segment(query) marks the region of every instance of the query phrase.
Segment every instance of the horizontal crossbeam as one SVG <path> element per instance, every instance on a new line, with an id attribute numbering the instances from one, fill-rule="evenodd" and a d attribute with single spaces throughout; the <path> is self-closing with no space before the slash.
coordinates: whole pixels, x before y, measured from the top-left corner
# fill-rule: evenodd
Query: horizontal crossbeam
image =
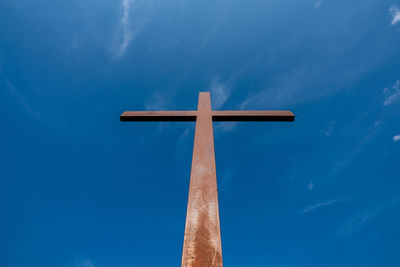
<path id="1" fill-rule="evenodd" d="M 225 122 L 256 121 L 294 121 L 295 116 L 292 112 L 288 111 L 212 111 L 212 120 L 218 122 L 227 121 Z M 196 121 L 197 111 L 125 111 L 120 117 L 120 121 L 189 121 Z"/>

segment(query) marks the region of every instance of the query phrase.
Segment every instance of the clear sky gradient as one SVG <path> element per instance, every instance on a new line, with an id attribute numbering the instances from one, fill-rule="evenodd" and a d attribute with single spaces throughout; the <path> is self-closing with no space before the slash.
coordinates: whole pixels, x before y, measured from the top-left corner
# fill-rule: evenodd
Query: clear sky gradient
<path id="1" fill-rule="evenodd" d="M 195 123 L 120 123 L 119 116 L 124 110 L 196 110 L 199 91 L 211 91 L 213 109 L 225 110 L 288 109 L 297 114 L 295 123 L 214 123 L 215 142 L 224 265 L 228 267 L 353 267 L 400 266 L 400 14 L 400 0 L 206 0 L 200 1 L 178 0 L 0 0 L 0 267 L 115 267 L 180 266 Z"/>

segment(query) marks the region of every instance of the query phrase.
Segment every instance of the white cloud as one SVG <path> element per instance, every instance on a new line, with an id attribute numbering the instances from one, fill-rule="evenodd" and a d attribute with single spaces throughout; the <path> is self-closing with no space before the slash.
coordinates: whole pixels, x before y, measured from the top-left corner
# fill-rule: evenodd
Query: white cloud
<path id="1" fill-rule="evenodd" d="M 225 13 L 221 13 L 217 21 L 204 36 L 202 39 L 204 41 L 200 44 L 199 49 L 196 54 L 198 54 L 206 47 L 210 40 L 212 40 L 213 36 L 215 36 L 218 31 L 220 28 L 227 15 L 226 11 Z"/>
<path id="2" fill-rule="evenodd" d="M 218 76 L 214 77 L 211 81 L 211 83 L 209 87 L 209 90 L 211 94 L 211 100 L 213 109 L 219 109 L 223 107 L 223 106 L 230 96 L 235 82 L 249 67 L 252 63 L 254 61 L 249 61 L 249 62 L 232 75 L 231 75 L 227 81 L 223 83 L 221 82 L 220 81 Z"/>
<path id="3" fill-rule="evenodd" d="M 34 110 L 26 99 L 20 92 L 20 91 L 16 89 L 14 85 L 9 81 L 5 79 L 4 80 L 4 81 L 10 92 L 11 93 L 14 95 L 19 103 L 29 115 L 35 118 L 40 119 L 46 122 L 47 122 L 47 118 L 41 113 Z"/>
<path id="4" fill-rule="evenodd" d="M 392 17 L 391 24 L 392 25 L 394 25 L 400 22 L 400 8 L 397 6 L 392 6 L 391 8 L 390 6 L 389 12 L 390 12 Z"/>
<path id="5" fill-rule="evenodd" d="M 384 89 L 384 91 L 385 99 L 383 104 L 384 106 L 388 106 L 394 103 L 399 100 L 400 96 L 400 80 L 397 80 L 395 84 L 391 87 L 388 87 Z"/>
<path id="6" fill-rule="evenodd" d="M 119 26 L 116 32 L 112 47 L 115 57 L 120 58 L 124 55 L 130 44 L 134 39 L 145 27 L 152 18 L 153 10 L 152 6 L 153 1 L 149 0 L 122 0 L 121 4 L 122 12 L 122 17 L 121 15 Z"/>
<path id="7" fill-rule="evenodd" d="M 211 82 L 210 87 L 210 91 L 212 102 L 213 109 L 220 109 L 225 103 L 226 102 L 230 95 L 230 91 L 231 91 L 228 85 L 221 83 L 218 78 L 214 78 Z"/>
<path id="8" fill-rule="evenodd" d="M 336 122 L 334 121 L 330 121 L 327 126 L 327 128 L 324 132 L 325 136 L 329 137 L 329 135 L 330 137 L 334 129 Z"/>
<path id="9" fill-rule="evenodd" d="M 173 100 L 176 94 L 176 89 L 171 89 L 167 92 L 168 91 L 157 91 L 153 94 L 148 99 L 144 101 L 145 109 L 150 111 L 173 110 L 180 110 L 180 108 L 174 109 Z M 159 127 L 158 130 L 160 131 L 157 133 L 161 133 L 166 129 L 167 129 L 172 126 L 171 125 L 170 123 L 158 123 Z"/>
<path id="10" fill-rule="evenodd" d="M 338 228 L 338 233 L 345 234 L 350 234 L 361 229 L 361 228 L 371 220 L 378 214 L 381 209 L 380 207 L 370 207 L 359 212 L 350 217 L 342 226 L 339 230 Z"/>
<path id="11" fill-rule="evenodd" d="M 248 64 L 242 68 L 231 76 L 225 83 L 220 82 L 218 77 L 213 78 L 210 85 L 209 89 L 211 96 L 211 102 L 213 110 L 217 110 L 221 109 L 229 98 L 231 94 L 233 86 L 234 81 L 248 68 Z M 216 139 L 220 133 L 231 132 L 236 128 L 237 122 L 218 122 L 214 127 L 214 132 Z"/>
<path id="12" fill-rule="evenodd" d="M 397 135 L 393 137 L 393 141 L 395 142 L 400 141 L 400 135 Z"/>
<path id="13" fill-rule="evenodd" d="M 40 112 L 34 110 L 23 94 L 15 87 L 13 83 L 6 78 L 3 73 L 3 59 L 4 55 L 2 51 L 0 49 L 0 87 L 3 81 L 5 85 L 11 95 L 13 95 L 22 108 L 26 111 L 26 113 L 33 117 L 37 119 L 40 119 L 47 122 L 47 118 Z"/>
<path id="14" fill-rule="evenodd" d="M 90 260 L 86 259 L 78 259 L 76 258 L 73 263 L 72 266 L 73 267 L 96 267 Z"/>
<path id="15" fill-rule="evenodd" d="M 353 66 L 351 69 L 347 67 L 342 69 L 334 75 L 324 73 L 333 73 L 331 69 L 335 69 L 340 64 L 336 61 L 332 59 L 331 63 L 324 65 L 322 63 L 316 62 L 311 64 L 307 63 L 303 63 L 298 66 L 293 66 L 292 69 L 282 74 L 273 76 L 264 89 L 250 92 L 247 98 L 240 106 L 241 109 L 284 109 L 288 108 L 292 105 L 298 104 L 325 97 L 338 91 L 347 88 L 350 83 L 356 80 L 368 70 L 372 64 L 368 64 Z M 325 75 L 325 80 L 318 81 L 321 75 Z"/>
<path id="16" fill-rule="evenodd" d="M 219 135 L 224 133 L 231 132 L 236 129 L 236 128 L 238 124 L 237 122 L 218 122 L 213 126 L 214 128 L 214 134 L 216 138 L 219 138 Z"/>
<path id="17" fill-rule="evenodd" d="M 154 111 L 161 110 L 171 110 L 171 109 L 170 105 L 172 97 L 176 94 L 172 92 L 166 93 L 161 91 L 157 91 L 147 100 L 145 100 L 145 105 L 146 109 L 151 111 L 154 110 Z"/>
<path id="18" fill-rule="evenodd" d="M 323 2 L 323 0 L 318 0 L 315 4 L 315 8 L 319 8 Z"/>
<path id="19" fill-rule="evenodd" d="M 131 5 L 134 1 L 132 0 L 122 0 L 123 15 L 121 19 L 122 31 L 122 38 L 118 51 L 118 56 L 122 56 L 125 52 L 133 36 L 128 24 L 129 20 Z"/>
<path id="20" fill-rule="evenodd" d="M 325 202 L 321 202 L 310 206 L 306 208 L 302 211 L 303 214 L 307 213 L 322 207 L 331 205 L 338 202 L 340 200 L 335 199 L 334 200 L 330 200 Z"/>
<path id="21" fill-rule="evenodd" d="M 22 3 L 18 0 L 8 0 L 5 2 L 17 9 L 22 9 L 23 7 Z"/>
<path id="22" fill-rule="evenodd" d="M 309 181 L 308 185 L 307 186 L 307 187 L 309 191 L 313 190 L 314 186 L 314 185 L 313 181 Z"/>
<path id="23" fill-rule="evenodd" d="M 210 89 L 212 109 L 217 110 L 221 109 L 229 97 L 231 93 L 231 88 L 229 85 L 232 79 L 232 78 L 226 83 L 224 84 L 220 82 L 218 78 L 214 78 L 211 82 Z M 236 127 L 237 123 L 235 122 L 219 122 L 213 126 L 214 128 L 214 133 L 217 139 L 220 133 L 224 133 L 233 131 Z"/>

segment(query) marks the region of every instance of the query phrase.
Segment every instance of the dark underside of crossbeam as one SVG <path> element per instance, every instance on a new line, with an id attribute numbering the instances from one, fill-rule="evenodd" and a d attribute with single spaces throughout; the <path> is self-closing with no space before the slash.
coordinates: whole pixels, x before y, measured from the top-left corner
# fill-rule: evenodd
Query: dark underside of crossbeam
<path id="1" fill-rule="evenodd" d="M 239 110 L 241 111 L 212 111 L 212 120 L 218 122 L 218 121 L 223 122 L 230 122 L 251 121 L 285 121 L 289 122 L 294 121 L 295 116 L 292 112 L 288 111 L 245 111 Z"/>
<path id="2" fill-rule="evenodd" d="M 229 122 L 252 121 L 285 121 L 289 122 L 294 121 L 295 117 L 292 112 L 288 111 L 212 111 L 212 120 L 218 122 Z M 120 117 L 120 121 L 159 121 L 163 122 L 170 121 L 196 121 L 197 113 L 196 111 L 128 111 L 123 113 Z"/>
<path id="3" fill-rule="evenodd" d="M 120 115 L 120 121 L 159 121 L 163 122 L 172 121 L 185 121 L 189 122 L 192 121 L 196 121 L 197 113 L 196 111 L 127 111 Z"/>

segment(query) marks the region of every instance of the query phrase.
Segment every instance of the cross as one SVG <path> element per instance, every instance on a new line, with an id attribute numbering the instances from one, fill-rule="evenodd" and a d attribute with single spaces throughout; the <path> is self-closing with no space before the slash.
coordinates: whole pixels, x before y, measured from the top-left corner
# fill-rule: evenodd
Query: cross
<path id="1" fill-rule="evenodd" d="M 195 121 L 196 123 L 192 163 L 187 208 L 185 231 L 181 267 L 223 267 L 219 214 L 214 147 L 213 132 L 213 121 L 285 121 L 292 122 L 295 117 L 291 111 L 215 111 L 211 109 L 210 92 L 199 92 L 198 111 L 126 111 L 120 117 L 120 121 Z"/>

